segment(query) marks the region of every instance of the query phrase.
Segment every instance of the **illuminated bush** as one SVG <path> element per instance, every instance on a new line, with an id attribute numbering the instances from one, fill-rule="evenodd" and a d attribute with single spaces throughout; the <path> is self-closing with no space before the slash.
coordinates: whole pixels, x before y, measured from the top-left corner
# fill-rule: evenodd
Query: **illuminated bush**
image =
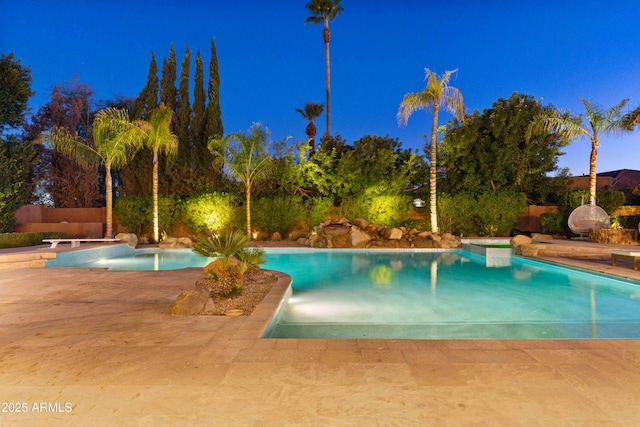
<path id="1" fill-rule="evenodd" d="M 206 230 L 221 231 L 231 228 L 233 224 L 238 204 L 235 197 L 225 193 L 207 193 L 188 198 L 184 204 L 183 215 L 184 223 L 195 232 Z"/>
<path id="2" fill-rule="evenodd" d="M 405 222 L 410 216 L 413 209 L 412 198 L 407 195 L 390 195 L 364 196 L 354 197 L 345 197 L 342 202 L 338 210 L 339 215 L 350 219 L 363 218 L 372 223 L 390 226 L 396 226 Z"/>
<path id="3" fill-rule="evenodd" d="M 333 207 L 333 202 L 331 198 L 323 197 L 315 197 L 307 199 L 306 204 L 307 211 L 307 216 L 310 226 L 313 227 L 321 223 L 331 214 Z"/>

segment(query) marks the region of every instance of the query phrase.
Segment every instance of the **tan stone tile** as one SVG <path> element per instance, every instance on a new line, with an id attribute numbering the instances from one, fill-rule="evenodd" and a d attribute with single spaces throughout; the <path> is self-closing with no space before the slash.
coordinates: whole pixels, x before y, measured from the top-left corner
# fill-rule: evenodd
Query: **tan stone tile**
<path id="1" fill-rule="evenodd" d="M 447 350 L 443 350 L 443 352 L 450 361 L 454 363 L 535 363 L 536 359 L 524 351 L 515 349 L 494 349 L 490 350 L 474 349 L 451 349 Z"/>
<path id="2" fill-rule="evenodd" d="M 405 358 L 404 358 L 402 350 L 378 349 L 361 349 L 362 359 L 364 363 L 405 363 Z"/>
<path id="3" fill-rule="evenodd" d="M 296 339 L 274 339 L 275 343 L 274 348 L 279 349 L 298 349 L 300 340 Z"/>
<path id="4" fill-rule="evenodd" d="M 380 350 L 388 348 L 387 340 L 382 339 L 360 339 L 356 340 L 358 348 L 363 349 L 376 349 Z"/>
<path id="5" fill-rule="evenodd" d="M 438 348 L 433 348 L 429 349 L 420 349 L 416 350 L 410 349 L 406 349 L 402 350 L 405 360 L 410 364 L 423 364 L 444 363 L 448 363 L 449 360 L 443 350 Z"/>
<path id="6" fill-rule="evenodd" d="M 362 355 L 360 350 L 335 350 L 329 349 L 320 353 L 320 362 L 324 364 L 333 364 L 356 363 L 362 363 Z"/>
<path id="7" fill-rule="evenodd" d="M 280 355 L 280 350 L 270 349 L 263 349 L 257 352 L 255 348 L 248 349 L 240 349 L 237 355 L 234 360 L 234 362 L 277 362 Z"/>

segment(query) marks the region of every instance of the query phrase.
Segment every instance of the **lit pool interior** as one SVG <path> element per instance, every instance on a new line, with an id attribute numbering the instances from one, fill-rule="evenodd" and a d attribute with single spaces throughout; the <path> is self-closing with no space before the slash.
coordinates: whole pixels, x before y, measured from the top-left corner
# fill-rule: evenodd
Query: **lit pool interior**
<path id="1" fill-rule="evenodd" d="M 450 339 L 640 339 L 640 282 L 629 281 L 514 256 L 509 263 L 487 265 L 487 257 L 465 250 L 348 250 L 276 249 L 268 248 L 266 268 L 285 272 L 293 278 L 293 282 L 263 338 L 337 338 Z M 210 261 L 188 250 L 134 250 L 130 248 L 115 258 L 105 259 L 98 257 L 90 262 L 76 263 L 76 267 L 149 270 L 205 266 Z M 59 255 L 76 254 L 87 251 L 76 251 Z M 63 260 L 61 266 L 73 266 Z"/>

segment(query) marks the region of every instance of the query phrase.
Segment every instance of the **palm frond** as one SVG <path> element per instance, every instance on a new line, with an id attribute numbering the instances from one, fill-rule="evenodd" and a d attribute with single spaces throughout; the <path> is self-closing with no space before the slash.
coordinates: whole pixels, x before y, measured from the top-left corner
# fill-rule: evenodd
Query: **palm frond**
<path id="1" fill-rule="evenodd" d="M 41 143 L 49 142 L 54 150 L 77 161 L 81 166 L 92 166 L 100 163 L 101 157 L 97 151 L 91 147 L 83 143 L 83 139 L 76 134 L 73 134 L 63 127 L 55 126 L 50 132 L 42 135 L 36 142 Z"/>

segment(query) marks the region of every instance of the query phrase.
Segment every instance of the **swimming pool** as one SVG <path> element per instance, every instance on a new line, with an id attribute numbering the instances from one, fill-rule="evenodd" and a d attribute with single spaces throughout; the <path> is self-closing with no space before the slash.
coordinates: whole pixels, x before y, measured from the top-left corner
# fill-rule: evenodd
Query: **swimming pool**
<path id="1" fill-rule="evenodd" d="M 393 338 L 430 339 L 596 339 L 601 338 L 640 339 L 640 283 L 593 274 L 514 256 L 508 266 L 487 266 L 486 257 L 464 250 L 343 250 L 275 249 L 267 248 L 267 268 L 285 272 L 293 278 L 292 288 L 283 301 L 264 336 L 269 338 Z M 187 250 L 138 250 L 128 249 L 120 263 L 117 259 L 97 259 L 79 266 L 118 269 L 165 269 L 205 265 L 210 261 Z"/>

